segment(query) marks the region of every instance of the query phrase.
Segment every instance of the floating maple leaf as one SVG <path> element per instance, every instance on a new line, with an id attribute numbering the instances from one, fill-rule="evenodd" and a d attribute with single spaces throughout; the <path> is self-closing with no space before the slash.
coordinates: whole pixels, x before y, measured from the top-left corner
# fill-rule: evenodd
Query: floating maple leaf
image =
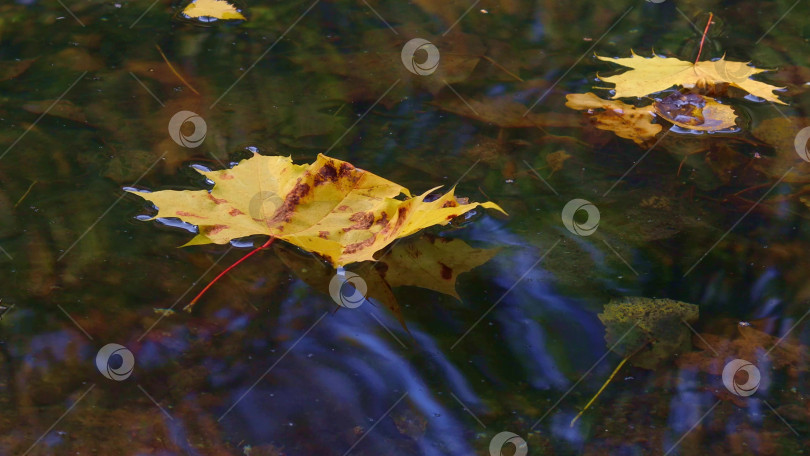
<path id="1" fill-rule="evenodd" d="M 158 206 L 160 212 L 154 217 L 172 217 L 198 226 L 199 234 L 185 245 L 213 243 L 225 244 L 236 238 L 254 235 L 269 235 L 321 255 L 335 266 L 373 259 L 374 254 L 394 241 L 430 226 L 447 224 L 450 220 L 479 206 L 504 211 L 493 202 L 462 204 L 455 198 L 453 190 L 430 202 L 424 200 L 435 188 L 415 197 L 404 187 L 342 161 L 322 155 L 311 165 L 294 165 L 290 157 L 276 156 L 262 156 L 257 154 L 230 169 L 215 171 L 198 171 L 216 184 L 212 190 L 184 191 L 133 192 Z M 394 199 L 401 194 L 408 196 L 406 200 Z"/>
<path id="2" fill-rule="evenodd" d="M 603 81 L 615 84 L 615 98 L 630 97 L 641 97 L 677 86 L 690 88 L 702 85 L 711 85 L 719 83 L 726 83 L 744 90 L 755 96 L 775 103 L 784 104 L 773 91 L 781 88 L 749 78 L 767 70 L 755 68 L 747 62 L 728 61 L 723 58 L 713 61 L 705 61 L 694 63 L 673 58 L 667 58 L 654 55 L 650 58 L 645 58 L 632 52 L 632 58 L 614 58 L 595 56 L 600 60 L 612 62 L 633 69 L 607 78 L 596 75 Z"/>

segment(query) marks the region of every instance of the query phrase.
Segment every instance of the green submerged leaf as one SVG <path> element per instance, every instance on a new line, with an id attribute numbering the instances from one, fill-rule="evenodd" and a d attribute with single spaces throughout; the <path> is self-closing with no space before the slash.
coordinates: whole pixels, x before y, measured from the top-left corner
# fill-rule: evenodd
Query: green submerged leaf
<path id="1" fill-rule="evenodd" d="M 684 322 L 690 323 L 696 321 L 699 315 L 699 306 L 669 299 L 656 299 L 640 297 L 625 297 L 612 300 L 606 305 L 604 311 L 598 315 L 606 329 L 605 339 L 612 351 L 624 357 L 632 356 L 630 362 L 635 366 L 653 370 L 662 361 L 677 353 L 688 351 L 691 346 L 690 330 Z"/>

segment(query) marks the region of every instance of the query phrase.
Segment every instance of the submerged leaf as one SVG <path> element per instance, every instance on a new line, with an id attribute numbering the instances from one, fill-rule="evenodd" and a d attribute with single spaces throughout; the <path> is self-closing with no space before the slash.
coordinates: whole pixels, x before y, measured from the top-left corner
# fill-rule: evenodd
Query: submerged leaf
<path id="1" fill-rule="evenodd" d="M 425 235 L 412 242 L 399 244 L 381 258 L 377 264 L 377 269 L 391 287 L 406 286 L 415 286 L 434 290 L 461 299 L 455 289 L 456 280 L 459 275 L 485 263 L 497 254 L 498 249 L 481 249 L 472 247 L 461 240 Z"/>
<path id="2" fill-rule="evenodd" d="M 597 76 L 603 81 L 615 84 L 615 98 L 632 97 L 641 97 L 668 89 L 674 86 L 692 87 L 722 83 L 726 83 L 744 90 L 755 96 L 775 103 L 784 104 L 773 91 L 781 88 L 749 78 L 752 76 L 769 70 L 760 69 L 750 66 L 748 62 L 726 61 L 724 57 L 718 60 L 694 63 L 673 58 L 667 58 L 654 55 L 648 59 L 633 53 L 631 58 L 613 58 L 597 56 L 600 60 L 612 62 L 632 69 L 623 73 L 608 77 Z"/>
<path id="3" fill-rule="evenodd" d="M 429 226 L 447 224 L 450 220 L 479 206 L 504 211 L 493 202 L 464 204 L 455 198 L 453 190 L 430 202 L 424 200 L 435 188 L 415 197 L 404 187 L 342 161 L 322 155 L 311 165 L 294 165 L 290 157 L 262 156 L 257 154 L 230 169 L 215 171 L 197 170 L 215 184 L 213 190 L 183 191 L 133 192 L 160 208 L 156 217 L 172 217 L 198 226 L 199 234 L 185 245 L 214 243 L 225 244 L 234 239 L 254 235 L 269 235 L 321 255 L 335 266 L 373 259 L 373 254 L 399 238 L 407 236 Z M 406 200 L 394 199 L 401 194 L 408 196 Z"/>
<path id="4" fill-rule="evenodd" d="M 462 240 L 425 235 L 397 243 L 388 252 L 381 255 L 378 261 L 365 263 L 350 269 L 363 279 L 367 286 L 367 298 L 382 304 L 392 312 L 405 328 L 400 306 L 391 288 L 402 286 L 414 286 L 433 290 L 460 299 L 455 287 L 458 276 L 485 263 L 498 253 L 499 249 L 481 249 L 472 247 Z M 315 289 L 328 294 L 330 282 L 336 273 L 335 269 L 327 265 L 312 255 L 303 255 L 288 246 L 276 244 L 274 250 L 282 261 L 300 278 Z"/>
<path id="5" fill-rule="evenodd" d="M 630 362 L 637 367 L 653 369 L 661 362 L 676 353 L 688 351 L 690 344 L 690 329 L 683 323 L 696 321 L 699 315 L 699 308 L 695 305 L 669 299 L 655 299 L 640 297 L 627 297 L 611 300 L 605 307 L 604 312 L 597 315 L 606 328 L 605 340 L 612 351 L 624 357 L 631 357 Z"/>
<path id="6" fill-rule="evenodd" d="M 535 113 L 526 111 L 526 106 L 507 97 L 492 97 L 479 100 L 474 99 L 464 100 L 455 97 L 449 98 L 436 104 L 443 110 L 491 124 L 504 128 L 525 128 L 532 127 L 536 128 L 549 127 L 573 127 L 578 126 L 578 118 L 574 115 L 569 115 L 557 113 Z"/>

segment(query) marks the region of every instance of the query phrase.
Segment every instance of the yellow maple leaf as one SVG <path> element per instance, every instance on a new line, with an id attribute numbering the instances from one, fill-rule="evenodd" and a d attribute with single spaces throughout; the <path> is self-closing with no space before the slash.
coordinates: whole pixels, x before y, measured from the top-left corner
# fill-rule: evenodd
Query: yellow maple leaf
<path id="1" fill-rule="evenodd" d="M 630 97 L 641 97 L 668 89 L 674 86 L 693 87 L 700 85 L 711 85 L 719 83 L 726 83 L 744 90 L 757 97 L 776 103 L 784 104 L 773 91 L 781 88 L 751 78 L 751 76 L 770 70 L 760 69 L 750 66 L 748 62 L 729 61 L 724 58 L 714 61 L 703 61 L 696 63 L 653 55 L 650 59 L 640 56 L 631 51 L 633 57 L 625 58 L 614 58 L 595 56 L 600 60 L 612 62 L 632 69 L 623 73 L 608 77 L 597 76 L 603 81 L 615 84 L 615 98 Z"/>
<path id="2" fill-rule="evenodd" d="M 230 169 L 215 171 L 198 171 L 215 184 L 213 190 L 185 191 L 132 192 L 156 205 L 159 210 L 155 218 L 164 217 L 178 218 L 199 228 L 199 234 L 185 245 L 213 243 L 224 244 L 234 239 L 254 235 L 269 235 L 321 255 L 335 266 L 374 259 L 372 255 L 398 238 L 407 236 L 429 226 L 446 224 L 452 219 L 479 206 L 504 211 L 493 202 L 462 204 L 455 198 L 453 190 L 430 202 L 424 200 L 435 188 L 415 197 L 404 187 L 345 162 L 319 154 L 317 160 L 309 165 L 294 165 L 290 157 L 276 156 L 262 156 L 257 154 Z M 394 198 L 403 194 L 408 198 L 403 200 Z"/>
<path id="3" fill-rule="evenodd" d="M 183 9 L 182 14 L 192 18 L 199 18 L 208 17 L 223 20 L 247 20 L 236 7 L 227 1 L 223 0 L 195 0 Z"/>

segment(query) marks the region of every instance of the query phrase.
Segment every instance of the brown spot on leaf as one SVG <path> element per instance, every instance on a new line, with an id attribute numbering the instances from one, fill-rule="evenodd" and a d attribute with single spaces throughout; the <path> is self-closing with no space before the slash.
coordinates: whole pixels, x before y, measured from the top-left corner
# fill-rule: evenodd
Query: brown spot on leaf
<path id="1" fill-rule="evenodd" d="M 331 163 L 328 163 L 319 169 L 318 173 L 314 177 L 314 184 L 317 186 L 321 185 L 327 182 L 333 182 L 337 180 L 338 176 L 337 171 Z"/>
<path id="2" fill-rule="evenodd" d="M 329 232 L 327 231 L 319 231 L 319 232 L 318 236 L 321 238 L 326 239 L 328 238 Z"/>
<path id="3" fill-rule="evenodd" d="M 228 213 L 232 216 L 243 215 L 244 213 L 240 210 L 236 208 L 232 208 Z"/>
<path id="4" fill-rule="evenodd" d="M 356 169 L 355 168 L 354 166 L 348 163 L 342 163 L 338 172 L 338 177 L 340 178 L 344 178 L 351 174 L 351 172 Z"/>
<path id="5" fill-rule="evenodd" d="M 225 229 L 229 228 L 229 226 L 227 225 L 223 225 L 217 224 L 219 225 L 215 225 L 208 227 L 201 227 L 200 231 L 207 236 L 214 235 Z"/>
<path id="6" fill-rule="evenodd" d="M 430 243 L 435 244 L 437 241 L 441 243 L 448 243 L 452 240 L 444 237 L 440 237 L 433 234 L 427 233 L 424 234 L 425 239 L 429 241 Z"/>
<path id="7" fill-rule="evenodd" d="M 389 268 L 389 266 L 385 263 L 381 261 L 379 261 L 374 264 L 375 271 L 376 270 L 382 278 L 385 278 L 385 276 Z"/>
<path id="8" fill-rule="evenodd" d="M 207 194 L 208 198 L 218 205 L 219 204 L 227 202 L 227 200 L 225 199 L 219 199 L 215 197 L 210 193 Z"/>
<path id="9" fill-rule="evenodd" d="M 287 195 L 282 206 L 278 209 L 268 224 L 278 222 L 289 222 L 296 207 L 300 202 L 301 199 L 307 196 L 310 192 L 311 188 L 309 184 L 301 182 L 301 178 L 299 178 L 296 184 L 293 188 Z"/>
<path id="10" fill-rule="evenodd" d="M 347 205 L 342 205 L 338 207 L 339 212 L 340 211 L 346 211 L 350 209 L 351 208 Z"/>
<path id="11" fill-rule="evenodd" d="M 451 199 L 451 200 L 446 201 L 442 206 L 442 208 L 453 207 L 457 207 L 458 205 L 458 203 L 454 200 Z"/>
<path id="12" fill-rule="evenodd" d="M 208 217 L 206 217 L 194 214 L 189 212 L 183 211 L 176 211 L 176 215 L 183 217 L 194 217 L 204 219 Z"/>
<path id="13" fill-rule="evenodd" d="M 315 177 L 315 185 L 320 185 L 327 181 L 332 182 L 337 181 L 337 171 L 331 163 L 327 163 L 321 167 L 318 171 L 318 173 Z"/>
<path id="14" fill-rule="evenodd" d="M 393 229 L 394 232 L 397 232 L 405 222 L 405 219 L 408 213 L 408 207 L 404 206 L 400 206 L 398 209 L 397 220 Z"/>
<path id="15" fill-rule="evenodd" d="M 224 180 L 229 180 L 234 178 L 235 177 L 231 174 L 223 174 L 219 177 Z"/>
<path id="16" fill-rule="evenodd" d="M 452 269 L 440 261 L 438 264 L 440 265 L 441 269 L 440 274 L 443 279 L 447 280 L 451 280 L 452 276 Z"/>
<path id="17" fill-rule="evenodd" d="M 374 214 L 371 212 L 359 212 L 352 215 L 349 220 L 356 223 L 348 227 L 341 229 L 345 232 L 353 230 L 363 230 L 367 229 L 371 227 L 374 221 Z"/>
<path id="18" fill-rule="evenodd" d="M 375 242 L 376 238 L 376 234 L 373 234 L 371 237 L 363 241 L 356 243 L 347 245 L 344 250 L 344 253 L 349 254 L 353 254 L 360 250 L 370 246 Z"/>
<path id="19" fill-rule="evenodd" d="M 319 169 L 312 177 L 314 185 L 317 186 L 328 183 L 338 183 L 345 182 L 352 184 L 358 180 L 360 176 L 353 176 L 352 171 L 356 169 L 351 165 L 343 162 L 337 170 L 332 162 L 328 162 Z"/>
<path id="20" fill-rule="evenodd" d="M 388 224 L 388 218 L 387 213 L 383 212 L 379 219 L 374 223 L 378 225 L 384 226 Z"/>

